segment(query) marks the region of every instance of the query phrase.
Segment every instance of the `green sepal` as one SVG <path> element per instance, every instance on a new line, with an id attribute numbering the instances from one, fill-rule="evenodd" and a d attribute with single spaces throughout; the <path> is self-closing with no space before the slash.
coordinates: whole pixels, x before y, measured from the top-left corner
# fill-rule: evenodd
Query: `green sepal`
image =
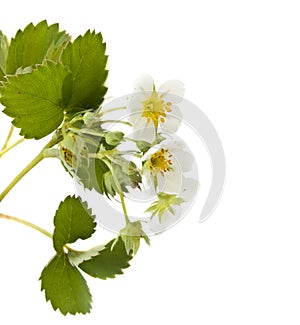
<path id="1" fill-rule="evenodd" d="M 149 246 L 150 244 L 150 240 L 149 238 L 143 230 L 142 225 L 140 221 L 135 221 L 137 222 L 131 222 L 126 225 L 121 231 L 120 229 L 120 236 L 124 242 L 127 254 L 131 253 L 136 254 L 140 246 L 140 240 L 142 237 Z"/>
<path id="2" fill-rule="evenodd" d="M 122 132 L 116 131 L 112 131 L 114 132 L 107 132 L 105 135 L 105 139 L 106 143 L 114 147 L 118 146 L 120 144 L 124 137 L 124 133 Z"/>
<path id="3" fill-rule="evenodd" d="M 136 141 L 136 145 L 139 150 L 144 154 L 151 148 L 151 143 L 141 140 L 137 140 L 139 141 Z"/>
<path id="4" fill-rule="evenodd" d="M 161 222 L 162 222 L 163 215 L 168 211 L 174 215 L 175 215 L 174 206 L 178 206 L 185 202 L 182 198 L 175 194 L 170 194 L 162 192 L 161 192 L 157 194 L 158 200 L 154 201 L 151 205 L 145 212 L 147 213 L 147 212 L 151 213 L 151 218 L 152 218 L 157 215 L 160 223 Z"/>

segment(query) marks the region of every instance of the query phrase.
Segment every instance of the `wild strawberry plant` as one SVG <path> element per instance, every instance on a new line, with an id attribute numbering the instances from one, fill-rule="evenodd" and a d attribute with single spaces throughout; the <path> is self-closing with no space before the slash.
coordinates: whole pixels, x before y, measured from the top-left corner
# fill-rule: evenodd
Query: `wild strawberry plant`
<path id="1" fill-rule="evenodd" d="M 167 217 L 174 216 L 177 208 L 184 204 L 185 181 L 174 183 L 174 179 L 180 179 L 185 170 L 173 156 L 179 149 L 187 161 L 189 153 L 175 143 L 168 134 L 175 133 L 180 123 L 181 114 L 176 104 L 184 92 L 182 83 L 175 81 L 167 82 L 157 90 L 151 77 L 144 78 L 137 86 L 134 93 L 125 106 L 105 108 L 105 97 L 107 90 L 105 84 L 108 74 L 106 67 L 108 57 L 101 33 L 90 31 L 72 41 L 70 36 L 64 31 L 60 31 L 58 24 L 48 25 L 45 20 L 36 25 L 30 24 L 23 30 L 19 30 L 11 41 L 0 31 L 0 101 L 4 108 L 3 113 L 12 118 L 12 126 L 0 152 L 0 157 L 27 139 L 38 140 L 50 135 L 50 140 L 24 169 L 5 187 L 0 195 L 0 201 L 4 200 L 18 181 L 40 162 L 50 157 L 59 159 L 67 173 L 87 191 L 94 191 L 118 202 L 123 210 L 124 224 L 117 237 L 108 242 L 86 251 L 75 250 L 71 245 L 79 239 L 86 240 L 96 231 L 96 219 L 88 205 L 80 196 L 68 196 L 60 203 L 54 215 L 54 233 L 52 234 L 28 221 L 4 214 L 0 214 L 1 218 L 17 221 L 38 231 L 51 238 L 55 252 L 52 258 L 42 271 L 40 276 L 41 288 L 54 309 L 64 314 L 89 313 L 91 308 L 91 295 L 83 274 L 102 279 L 112 278 L 122 273 L 138 250 L 142 238 L 149 244 L 149 239 L 143 228 L 143 220 L 130 218 L 126 205 L 126 194 L 131 191 L 144 191 L 146 183 L 154 198 L 145 211 L 152 221 L 155 217 L 159 224 Z M 124 120 L 107 118 L 109 114 L 126 109 L 129 117 Z M 19 129 L 20 139 L 11 144 L 11 137 L 15 127 Z M 131 138 L 124 132 L 124 127 L 130 127 Z M 129 150 L 123 145 L 128 143 L 132 145 Z"/>

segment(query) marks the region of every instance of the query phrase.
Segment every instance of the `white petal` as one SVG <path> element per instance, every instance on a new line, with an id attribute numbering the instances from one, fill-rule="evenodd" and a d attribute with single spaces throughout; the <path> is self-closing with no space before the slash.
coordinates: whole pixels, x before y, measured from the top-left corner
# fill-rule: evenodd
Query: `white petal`
<path id="1" fill-rule="evenodd" d="M 180 168 L 182 172 L 187 172 L 192 170 L 192 167 L 195 161 L 195 157 L 189 152 L 185 150 L 175 149 L 171 151 L 180 166 Z"/>
<path id="2" fill-rule="evenodd" d="M 180 109 L 177 105 L 172 105 L 171 107 L 172 111 L 169 113 L 168 114 L 168 115 L 172 115 L 181 119 L 182 119 L 182 113 Z"/>
<path id="3" fill-rule="evenodd" d="M 142 91 L 152 91 L 153 89 L 154 82 L 152 77 L 150 75 L 146 74 L 145 74 L 143 75 L 142 75 L 135 81 L 134 86 L 135 91 L 139 92 Z"/>
<path id="4" fill-rule="evenodd" d="M 165 96 L 165 98 L 164 99 L 173 103 L 177 103 L 181 101 L 183 96 L 184 96 L 185 90 L 184 84 L 181 81 L 177 80 L 169 80 L 160 86 L 158 92 L 164 94 Z"/>
<path id="5" fill-rule="evenodd" d="M 132 98 L 128 101 L 127 108 L 132 112 L 142 111 L 143 109 L 142 103 L 135 98 L 137 97 L 134 97 Z"/>
<path id="6" fill-rule="evenodd" d="M 195 197 L 197 194 L 199 187 L 199 181 L 191 178 L 184 178 L 182 190 L 182 193 L 179 195 L 186 201 L 192 201 Z"/>
<path id="7" fill-rule="evenodd" d="M 182 190 L 182 186 L 183 182 L 182 175 L 180 169 L 179 170 L 171 171 L 166 173 L 164 177 L 164 185 L 162 189 L 163 192 L 175 194 L 179 194 Z"/>
<path id="8" fill-rule="evenodd" d="M 142 113 L 141 113 L 138 111 L 133 113 L 134 112 L 129 113 L 129 114 L 127 118 L 128 120 L 132 125 L 134 129 L 135 127 L 139 122 L 139 121 L 141 118 Z"/>
<path id="9" fill-rule="evenodd" d="M 156 137 L 156 133 L 155 128 L 152 122 L 148 123 L 147 124 L 147 119 L 140 116 L 138 120 L 135 124 L 131 125 L 133 126 L 133 131 L 128 137 L 133 139 L 146 141 L 150 143 L 154 141 Z"/>
<path id="10" fill-rule="evenodd" d="M 142 91 L 140 90 L 133 93 L 132 98 L 134 98 L 135 101 L 140 103 L 141 105 L 143 101 L 144 101 L 151 96 L 152 92 L 153 91 Z"/>
<path id="11" fill-rule="evenodd" d="M 182 120 L 178 118 L 170 115 L 168 114 L 166 118 L 164 123 L 160 123 L 161 127 L 163 130 L 171 133 L 175 133 L 178 129 L 180 125 L 181 121 Z"/>

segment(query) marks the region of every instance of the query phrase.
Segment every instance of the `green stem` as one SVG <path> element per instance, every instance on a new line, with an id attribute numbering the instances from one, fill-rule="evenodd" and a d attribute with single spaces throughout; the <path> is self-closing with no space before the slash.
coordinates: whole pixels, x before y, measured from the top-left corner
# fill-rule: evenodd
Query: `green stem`
<path id="1" fill-rule="evenodd" d="M 46 149 L 48 149 L 52 147 L 60 141 L 62 139 L 56 134 L 55 134 L 48 144 L 44 147 L 38 155 L 23 169 L 12 181 L 4 190 L 0 195 L 0 203 L 16 184 L 33 168 L 41 161 L 46 157 L 45 153 Z"/>
<path id="2" fill-rule="evenodd" d="M 122 107 L 118 107 L 105 110 L 101 112 L 100 110 L 100 113 L 97 115 L 100 117 L 107 113 L 120 110 L 124 110 L 128 108 L 125 106 L 120 106 Z"/>
<path id="3" fill-rule="evenodd" d="M 118 123 L 130 126 L 132 126 L 132 124 L 130 122 L 118 120 L 106 120 L 102 121 L 102 124 L 109 123 Z"/>
<path id="4" fill-rule="evenodd" d="M 126 206 L 123 192 L 119 181 L 110 162 L 105 159 L 103 159 L 103 160 L 111 172 L 112 174 L 113 179 L 117 187 L 119 196 L 121 201 L 122 208 L 124 213 L 126 224 L 128 225 L 130 222 L 128 215 Z"/>
<path id="5" fill-rule="evenodd" d="M 0 218 L 17 222 L 33 229 L 41 233 L 51 239 L 53 238 L 53 235 L 51 233 L 44 229 L 26 220 L 0 213 Z M 63 246 L 68 249 L 69 251 L 78 252 L 67 245 Z"/>
<path id="6" fill-rule="evenodd" d="M 84 128 L 80 129 L 72 127 L 68 128 L 68 130 L 73 132 L 77 134 L 85 134 L 97 136 L 101 137 L 105 135 L 105 133 L 100 131 L 96 130 L 95 131 Z"/>
<path id="7" fill-rule="evenodd" d="M 6 148 L 9 142 L 14 130 L 14 126 L 12 124 L 9 130 L 9 132 L 5 141 L 1 150 L 2 151 Z"/>
<path id="8" fill-rule="evenodd" d="M 7 143 L 5 147 L 3 145 L 4 149 L 2 149 L 0 153 L 0 157 L 16 146 L 26 140 L 24 139 L 26 138 L 21 138 L 9 146 L 7 146 Z"/>
<path id="9" fill-rule="evenodd" d="M 0 213 L 0 218 L 14 221 L 20 223 L 29 227 L 37 231 L 38 231 L 48 237 L 52 239 L 53 235 L 44 229 L 32 223 L 22 219 L 15 217 L 7 215 Z"/>

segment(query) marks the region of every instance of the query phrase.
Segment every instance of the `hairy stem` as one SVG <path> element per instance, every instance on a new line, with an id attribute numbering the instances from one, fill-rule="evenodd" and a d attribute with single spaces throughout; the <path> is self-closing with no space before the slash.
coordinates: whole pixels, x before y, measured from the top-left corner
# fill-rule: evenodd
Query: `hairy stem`
<path id="1" fill-rule="evenodd" d="M 0 203 L 16 184 L 32 169 L 41 161 L 46 157 L 45 153 L 46 149 L 48 149 L 52 147 L 56 144 L 61 140 L 60 137 L 55 134 L 48 144 L 44 147 L 38 155 L 23 169 L 11 182 L 4 190 L 0 195 Z"/>
<path id="2" fill-rule="evenodd" d="M 109 113 L 110 112 L 121 110 L 125 110 L 128 108 L 125 106 L 120 106 L 122 107 L 118 107 L 105 110 L 99 112 L 98 116 L 100 117 L 104 115 L 105 114 Z"/>
<path id="3" fill-rule="evenodd" d="M 2 151 L 6 148 L 10 140 L 14 130 L 14 126 L 12 125 L 11 125 L 6 139 L 1 150 Z"/>
<path id="4" fill-rule="evenodd" d="M 48 237 L 52 239 L 53 235 L 44 229 L 32 223 L 22 219 L 15 217 L 0 213 L 0 218 L 14 221 L 20 223 L 29 227 L 37 231 L 38 231 Z"/>
<path id="5" fill-rule="evenodd" d="M 26 220 L 0 213 L 0 218 L 17 222 L 33 229 L 41 233 L 51 239 L 53 238 L 53 235 L 51 233 L 44 229 Z M 67 245 L 63 246 L 70 251 L 76 252 L 78 252 Z"/>
<path id="6" fill-rule="evenodd" d="M 127 224 L 131 223 L 130 222 L 128 215 L 126 206 L 123 192 L 119 181 L 110 162 L 105 159 L 103 159 L 103 160 L 111 172 L 112 174 L 113 179 L 117 187 L 119 196 L 120 198 L 123 211 L 126 223 Z"/>
<path id="7" fill-rule="evenodd" d="M 26 138 L 21 138 L 9 146 L 7 146 L 7 143 L 5 147 L 3 145 L 4 149 L 2 149 L 0 153 L 0 157 L 16 146 L 26 140 L 24 139 Z"/>
<path id="8" fill-rule="evenodd" d="M 101 124 L 110 123 L 117 123 L 126 125 L 131 126 L 133 125 L 130 123 L 130 122 L 118 120 L 105 120 L 101 122 L 103 123 Z"/>

